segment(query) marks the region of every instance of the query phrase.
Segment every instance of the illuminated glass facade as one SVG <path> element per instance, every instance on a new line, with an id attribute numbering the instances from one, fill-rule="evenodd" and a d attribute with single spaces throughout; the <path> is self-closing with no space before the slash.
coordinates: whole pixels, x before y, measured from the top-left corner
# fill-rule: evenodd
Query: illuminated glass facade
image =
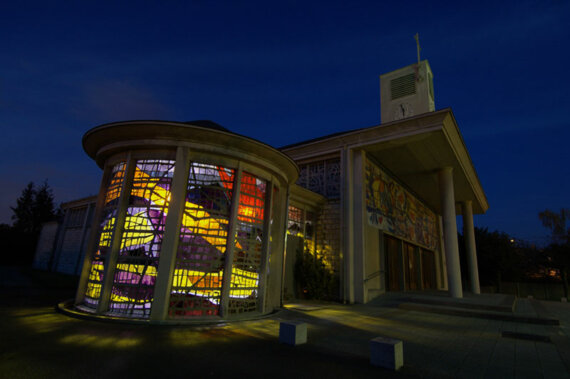
<path id="1" fill-rule="evenodd" d="M 266 161 L 244 163 L 238 158 L 227 159 L 228 152 L 219 158 L 210 151 L 196 151 L 184 146 L 177 146 L 175 151 L 165 149 L 129 150 L 127 145 L 126 152 L 116 152 L 103 160 L 105 169 L 95 217 L 95 225 L 85 261 L 76 301 L 76 309 L 97 315 L 163 321 L 195 320 L 205 318 L 233 318 L 270 312 L 279 305 L 282 259 L 287 186 L 297 178 L 281 178 L 266 168 Z M 291 173 L 297 170 L 291 161 Z"/>
<path id="2" fill-rule="evenodd" d="M 96 308 L 98 304 L 101 293 L 106 258 L 109 252 L 116 218 L 118 200 L 121 194 L 125 170 L 125 162 L 121 162 L 112 166 L 110 170 L 109 180 L 106 186 L 106 192 L 104 196 L 104 203 L 98 231 L 98 243 L 90 256 L 90 268 L 86 292 L 85 290 L 84 304 L 89 307 Z"/>

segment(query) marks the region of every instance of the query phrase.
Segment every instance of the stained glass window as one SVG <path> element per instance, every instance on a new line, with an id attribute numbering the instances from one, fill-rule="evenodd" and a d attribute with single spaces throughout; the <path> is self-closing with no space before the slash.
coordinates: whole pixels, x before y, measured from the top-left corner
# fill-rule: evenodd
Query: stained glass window
<path id="1" fill-rule="evenodd" d="M 170 317 L 195 317 L 217 315 L 219 311 L 223 276 L 224 260 L 231 207 L 233 180 L 235 170 L 222 167 L 198 163 L 192 163 L 190 167 L 184 211 L 181 227 L 171 293 L 169 313 Z"/>
<path id="2" fill-rule="evenodd" d="M 234 258 L 232 266 L 232 273 L 230 295 L 228 311 L 229 314 L 248 312 L 257 310 L 259 277 L 262 259 L 262 251 L 263 229 L 265 198 L 266 182 L 257 178 L 251 174 L 243 171 L 240 190 L 240 198 L 235 243 Z"/>
<path id="3" fill-rule="evenodd" d="M 105 202 L 99 229 L 98 243 L 92 254 L 90 270 L 84 300 L 85 305 L 92 308 L 96 308 L 100 298 L 103 279 L 104 267 L 105 258 L 109 252 L 115 224 L 115 220 L 118 202 L 121 194 L 125 171 L 125 163 L 122 162 L 112 166 L 110 178 L 106 186 Z"/>
<path id="4" fill-rule="evenodd" d="M 328 198 L 340 198 L 340 159 L 335 158 L 326 160 L 300 165 L 300 175 L 297 184 L 312 191 L 320 194 Z"/>
<path id="5" fill-rule="evenodd" d="M 158 263 L 167 213 L 171 195 L 171 188 L 174 169 L 174 161 L 164 160 L 137 160 L 128 204 L 114 278 L 110 302 L 110 309 L 113 313 L 126 314 L 130 316 L 146 317 L 150 314 L 150 310 L 158 268 Z"/>
<path id="6" fill-rule="evenodd" d="M 293 206 L 289 206 L 288 211 L 288 224 L 287 233 L 291 235 L 303 237 L 303 210 L 299 208 Z"/>

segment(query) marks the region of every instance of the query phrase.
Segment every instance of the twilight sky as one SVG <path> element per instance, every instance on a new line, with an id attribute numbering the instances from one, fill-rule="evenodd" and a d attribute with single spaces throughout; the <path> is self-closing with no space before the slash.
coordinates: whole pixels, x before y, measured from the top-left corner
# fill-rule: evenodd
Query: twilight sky
<path id="1" fill-rule="evenodd" d="M 540 210 L 570 207 L 570 154 L 567 149 L 570 138 L 570 1 L 463 2 L 412 2 L 350 1 L 142 1 L 122 2 L 100 1 L 21 1 L 4 1 L 0 5 L 0 169 L 0 223 L 11 223 L 11 209 L 27 182 L 48 180 L 58 203 L 96 194 L 102 172 L 82 150 L 81 137 L 87 130 L 102 123 L 133 119 L 159 119 L 181 121 L 210 119 L 233 131 L 278 147 L 327 134 L 380 124 L 379 75 L 416 62 L 414 34 L 419 32 L 423 59 L 428 59 L 434 74 L 436 110 L 451 106 L 490 204 L 487 214 L 476 217 L 476 225 L 496 229 L 531 242 L 546 243 L 548 234 L 536 216 Z"/>

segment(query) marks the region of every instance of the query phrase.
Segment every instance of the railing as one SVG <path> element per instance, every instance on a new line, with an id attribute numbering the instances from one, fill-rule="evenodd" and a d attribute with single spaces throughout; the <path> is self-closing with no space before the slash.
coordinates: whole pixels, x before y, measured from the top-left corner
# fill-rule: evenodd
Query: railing
<path id="1" fill-rule="evenodd" d="M 378 276 L 384 273 L 386 271 L 382 270 L 379 270 L 369 275 L 364 279 L 364 283 L 368 282 L 369 280 L 373 279 Z"/>

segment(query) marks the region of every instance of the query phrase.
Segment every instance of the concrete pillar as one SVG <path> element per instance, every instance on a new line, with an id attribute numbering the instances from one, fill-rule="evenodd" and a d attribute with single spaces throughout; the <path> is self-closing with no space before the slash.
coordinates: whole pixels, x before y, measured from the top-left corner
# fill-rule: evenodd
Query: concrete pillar
<path id="1" fill-rule="evenodd" d="M 272 236 L 271 246 L 270 251 L 274 252 L 270 261 L 270 269 L 275 273 L 279 272 L 280 267 L 280 275 L 269 275 L 268 285 L 269 293 L 273 293 L 271 297 L 277 297 L 279 302 L 273 302 L 271 306 L 278 306 L 283 307 L 284 282 L 285 278 L 287 243 L 287 235 L 288 215 L 290 188 L 289 184 L 280 183 L 277 187 L 279 190 L 275 197 L 277 206 L 274 210 L 273 223 L 270 230 L 276 230 L 276 234 Z M 267 305 L 268 297 L 266 297 L 265 306 Z"/>
<path id="2" fill-rule="evenodd" d="M 265 195 L 263 229 L 262 242 L 262 262 L 260 268 L 260 274 L 258 287 L 259 291 L 258 309 L 261 313 L 265 312 L 267 300 L 267 277 L 269 269 L 270 247 L 271 237 L 270 239 L 271 231 L 271 211 L 273 207 L 273 186 L 274 178 L 266 183 Z"/>
<path id="3" fill-rule="evenodd" d="M 447 269 L 449 292 L 452 297 L 459 298 L 463 297 L 461 278 L 459 252 L 457 234 L 457 230 L 455 204 L 452 167 L 445 167 L 438 172 L 441 207 L 443 222 L 444 241 L 446 257 Z"/>
<path id="4" fill-rule="evenodd" d="M 445 249 L 443 233 L 443 223 L 442 218 L 439 214 L 437 217 L 438 229 L 438 238 L 440 247 L 440 251 L 437 255 L 437 261 L 436 272 L 438 276 L 438 289 L 444 290 L 448 290 L 447 275 L 445 253 Z"/>
<path id="5" fill-rule="evenodd" d="M 353 151 L 345 146 L 341 152 L 341 178 L 342 182 L 341 201 L 342 206 L 341 211 L 341 233 L 342 248 L 341 255 L 343 272 L 341 285 L 342 291 L 343 301 L 351 304 L 355 302 L 354 285 L 354 228 L 353 221 L 354 217 L 353 206 Z"/>
<path id="6" fill-rule="evenodd" d="M 242 177 L 242 169 L 241 164 L 239 164 L 234 176 L 232 201 L 231 206 L 229 224 L 229 229 L 227 234 L 227 238 L 224 261 L 224 268 L 222 282 L 220 316 L 227 317 L 229 313 L 229 299 L 234 256 L 235 238 L 238 218 L 238 215 Z"/>
<path id="7" fill-rule="evenodd" d="M 463 231 L 465 242 L 469 272 L 470 276 L 471 290 L 474 294 L 480 294 L 480 288 L 478 272 L 478 268 L 474 230 L 472 203 L 471 199 L 462 203 Z"/>
<path id="8" fill-rule="evenodd" d="M 101 293 L 97 309 L 97 314 L 102 314 L 108 311 L 119 253 L 124 230 L 124 224 L 126 220 L 127 212 L 136 165 L 136 161 L 129 152 L 125 170 L 125 176 L 123 180 L 120 198 L 117 207 L 114 229 L 109 250 L 105 259 L 103 279 Z"/>
<path id="9" fill-rule="evenodd" d="M 154 293 L 150 316 L 151 322 L 159 322 L 167 319 L 168 315 L 171 291 L 178 247 L 181 222 L 184 214 L 190 164 L 188 152 L 188 148 L 177 147 L 175 169 L 172 181 L 171 192 L 171 198 L 168 209 L 159 260 L 158 272 L 154 288 Z"/>
<path id="10" fill-rule="evenodd" d="M 365 209 L 365 198 L 364 194 L 365 186 L 365 167 L 366 155 L 364 150 L 355 150 L 353 153 L 353 178 L 352 182 L 353 206 L 352 205 L 353 212 L 353 253 L 354 257 L 353 261 L 354 277 L 354 300 L 358 303 L 367 303 L 367 295 L 365 281 L 366 276 L 365 272 L 366 258 L 365 254 L 366 250 L 365 241 L 365 225 L 366 220 Z"/>

